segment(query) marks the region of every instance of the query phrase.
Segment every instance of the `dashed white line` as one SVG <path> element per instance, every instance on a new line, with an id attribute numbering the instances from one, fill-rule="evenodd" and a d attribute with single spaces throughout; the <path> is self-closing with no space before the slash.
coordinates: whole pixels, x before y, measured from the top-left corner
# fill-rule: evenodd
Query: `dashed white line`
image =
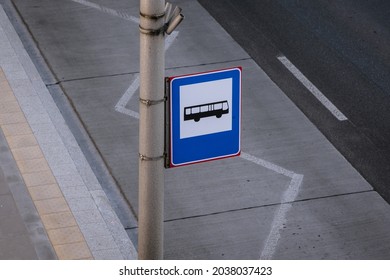
<path id="1" fill-rule="evenodd" d="M 349 119 L 326 97 L 314 84 L 312 84 L 303 74 L 303 73 L 284 56 L 283 55 L 277 57 L 280 62 L 303 84 L 329 111 L 340 121 L 344 121 Z"/>

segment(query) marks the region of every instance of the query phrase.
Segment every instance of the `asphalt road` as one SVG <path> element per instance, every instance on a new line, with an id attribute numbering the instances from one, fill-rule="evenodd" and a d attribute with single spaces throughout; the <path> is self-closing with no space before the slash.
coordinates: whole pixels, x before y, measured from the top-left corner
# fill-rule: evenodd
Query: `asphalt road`
<path id="1" fill-rule="evenodd" d="M 216 0 L 212 1 L 198 0 L 211 14 L 268 74 L 271 78 L 321 131 L 344 156 L 386 200 L 390 202 L 390 147 L 390 32 L 390 2 L 385 0 L 359 0 L 329 1 L 325 0 L 313 1 L 308 0 L 294 1 L 281 0 L 273 1 L 264 0 L 254 1 Z M 277 59 L 280 54 L 284 55 L 347 117 L 347 121 L 341 122 L 335 119 L 327 110 Z"/>

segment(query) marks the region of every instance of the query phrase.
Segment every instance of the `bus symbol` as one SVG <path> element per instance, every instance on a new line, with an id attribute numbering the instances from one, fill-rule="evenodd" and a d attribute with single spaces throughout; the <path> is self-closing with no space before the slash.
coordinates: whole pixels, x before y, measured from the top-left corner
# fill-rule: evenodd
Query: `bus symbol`
<path id="1" fill-rule="evenodd" d="M 195 120 L 193 121 L 197 122 L 202 118 L 213 116 L 216 116 L 217 118 L 221 118 L 223 114 L 228 114 L 229 112 L 229 105 L 227 100 L 223 101 L 221 101 L 210 103 L 197 105 L 186 107 L 184 109 L 184 121 L 191 120 Z"/>

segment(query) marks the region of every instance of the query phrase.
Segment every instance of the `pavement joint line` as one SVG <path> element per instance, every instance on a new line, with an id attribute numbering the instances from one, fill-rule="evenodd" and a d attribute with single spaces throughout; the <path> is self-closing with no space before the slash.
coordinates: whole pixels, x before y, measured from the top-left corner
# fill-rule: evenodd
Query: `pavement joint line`
<path id="1" fill-rule="evenodd" d="M 249 57 L 243 57 L 245 58 L 227 60 L 211 62 L 209 63 L 204 63 L 188 65 L 176 66 L 167 67 L 166 70 L 172 70 L 190 68 L 199 67 L 204 66 L 217 65 L 230 63 L 231 64 L 235 62 L 240 62 L 253 61 L 253 59 Z"/>
<path id="2" fill-rule="evenodd" d="M 56 157 L 71 159 L 69 163 L 75 166 L 72 170 L 77 172 L 76 176 L 81 178 L 82 187 L 87 186 L 90 202 L 94 202 L 93 209 L 85 209 L 76 201 L 73 205 L 69 205 L 67 198 L 61 190 L 63 197 L 58 197 L 58 190 L 52 190 L 55 197 L 50 197 L 50 193 L 41 192 L 47 198 L 33 201 L 41 215 L 41 219 L 47 231 L 59 228 L 73 227 L 78 224 L 73 213 L 77 210 L 95 211 L 94 209 L 98 209 L 98 213 L 106 224 L 110 224 L 110 230 L 108 234 L 115 240 L 108 248 L 100 247 L 98 251 L 90 248 L 95 242 L 105 244 L 101 237 L 87 231 L 82 231 L 84 238 L 82 242 L 58 245 L 52 244 L 59 259 L 89 259 L 96 258 L 107 259 L 111 258 L 118 259 L 136 259 L 136 252 L 134 247 L 111 207 L 90 167 L 87 163 L 76 141 L 66 125 L 59 111 L 51 97 L 38 72 L 32 62 L 2 7 L 0 5 L 0 41 L 10 41 L 7 50 L 1 48 L 0 52 L 6 51 L 11 54 L 6 64 L 1 63 L 1 67 L 5 66 L 2 84 L 0 97 L 6 100 L 13 99 L 17 100 L 20 106 L 20 113 L 24 112 L 25 118 L 18 118 L 16 123 L 26 122 L 30 127 L 29 132 L 22 135 L 8 136 L 7 143 L 10 139 L 16 142 L 10 144 L 11 152 L 15 152 L 14 158 L 23 158 L 22 152 L 34 148 L 34 152 L 26 157 L 30 160 L 36 157 L 47 159 L 51 155 L 52 159 Z M 63 171 L 58 172 L 64 165 L 58 164 L 52 165 L 48 160 L 49 170 L 35 170 L 29 173 L 21 172 L 28 189 L 37 191 L 36 187 L 44 188 L 50 186 L 54 186 L 60 189 L 66 188 L 56 179 L 61 179 Z M 40 105 L 38 109 L 42 111 L 37 114 L 28 103 L 32 97 L 35 105 Z M 1 116 L 1 126 L 14 122 L 7 116 Z M 52 137 L 50 133 L 54 133 L 59 141 L 51 142 L 46 139 Z M 8 84 L 8 91 L 3 95 L 4 88 L 3 84 Z M 57 155 L 57 148 L 65 154 Z M 44 122 L 40 124 L 40 117 L 44 118 Z M 48 124 L 54 124 L 48 129 Z M 110 255 L 105 255 L 105 250 Z M 59 202 L 61 207 L 57 208 Z M 72 209 L 74 205 L 77 209 Z"/>
<path id="3" fill-rule="evenodd" d="M 329 100 L 311 81 L 306 77 L 304 75 L 290 60 L 289 61 L 285 55 L 281 55 L 276 57 L 294 76 L 297 79 L 308 89 L 325 108 L 331 112 L 334 117 L 335 117 L 340 121 L 345 121 L 349 119 Z"/>
<path id="4" fill-rule="evenodd" d="M 49 87 L 55 87 L 60 85 L 64 83 L 75 82 L 80 81 L 97 79 L 102 78 L 117 77 L 131 75 L 138 75 L 139 73 L 138 71 L 134 71 L 132 72 L 124 72 L 120 73 L 110 74 L 91 76 L 87 76 L 78 78 L 68 79 L 64 79 L 54 83 L 47 83 L 46 86 Z M 182 69 L 188 68 L 199 67 L 207 65 L 216 65 L 224 63 L 243 62 L 252 60 L 252 58 L 243 58 L 241 59 L 237 59 L 220 61 L 208 63 L 204 63 L 198 64 L 188 65 L 173 67 L 169 67 L 165 68 L 165 70 L 169 70 Z M 175 31 L 169 36 L 171 36 L 177 31 Z"/>
<path id="5" fill-rule="evenodd" d="M 165 222 L 173 222 L 181 220 L 185 220 L 211 216 L 234 212 L 245 211 L 254 209 L 258 209 L 268 207 L 282 206 L 281 205 L 294 203 L 294 204 L 298 203 L 311 201 L 330 198 L 361 194 L 375 192 L 374 190 L 365 190 L 363 191 L 351 192 L 332 195 L 316 197 L 304 199 L 299 199 L 297 200 L 278 203 L 273 203 L 262 205 L 253 206 L 249 207 L 245 207 L 236 209 L 231 209 L 223 211 L 215 212 L 204 214 L 184 217 L 166 220 L 163 221 Z M 135 226 L 131 227 L 124 228 L 127 230 L 131 230 L 139 228 Z"/>
<path id="6" fill-rule="evenodd" d="M 109 74 L 102 75 L 90 76 L 86 76 L 77 78 L 67 79 L 63 79 L 57 82 L 53 83 L 47 83 L 46 86 L 49 87 L 53 87 L 58 86 L 64 83 L 75 82 L 80 81 L 97 79 L 102 78 L 117 77 L 129 75 L 137 74 L 140 72 L 125 72 L 121 73 Z"/>

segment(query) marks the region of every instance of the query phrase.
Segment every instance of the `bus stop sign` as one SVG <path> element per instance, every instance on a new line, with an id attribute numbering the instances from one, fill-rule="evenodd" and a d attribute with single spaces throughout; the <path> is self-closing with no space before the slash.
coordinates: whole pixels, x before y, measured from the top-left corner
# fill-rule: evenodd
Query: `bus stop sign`
<path id="1" fill-rule="evenodd" d="M 168 167 L 174 167 L 240 155 L 241 148 L 240 143 L 241 127 L 241 67 L 236 67 L 227 69 L 167 78 L 167 82 L 169 95 L 169 115 L 170 123 L 169 128 L 168 163 Z"/>

